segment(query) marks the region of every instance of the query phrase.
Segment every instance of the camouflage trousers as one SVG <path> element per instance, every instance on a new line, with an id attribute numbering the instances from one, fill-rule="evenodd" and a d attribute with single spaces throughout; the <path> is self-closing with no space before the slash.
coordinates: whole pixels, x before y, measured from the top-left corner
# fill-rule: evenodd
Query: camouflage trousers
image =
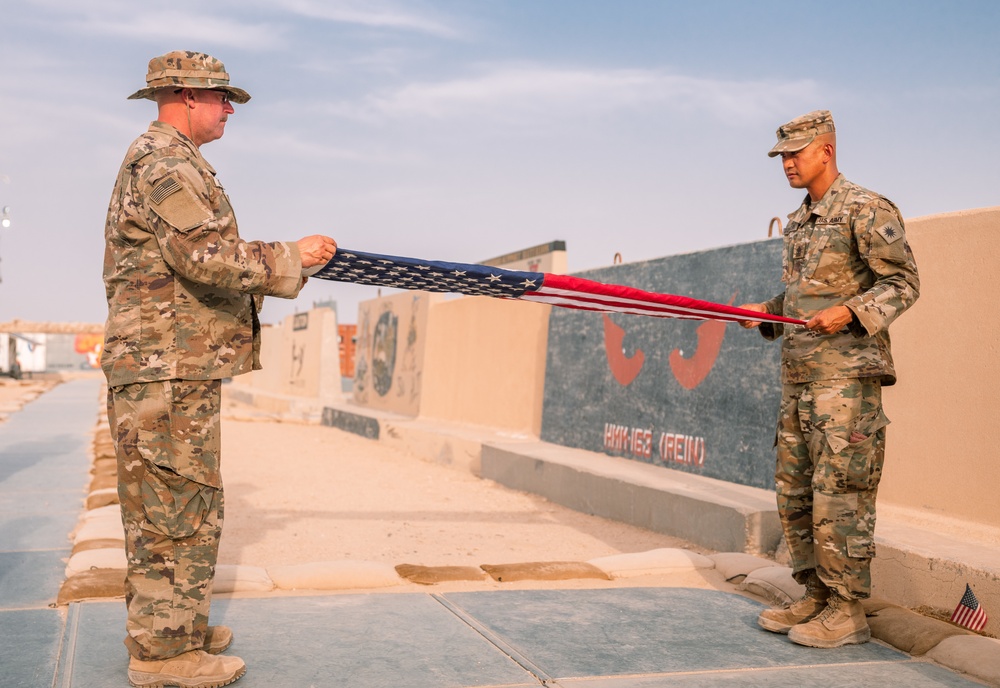
<path id="1" fill-rule="evenodd" d="M 131 655 L 143 660 L 168 658 L 203 646 L 208 625 L 211 593 L 223 521 L 223 492 L 219 469 L 221 393 L 221 381 L 170 380 L 113 387 L 108 391 L 108 417 L 117 457 L 118 486 L 128 562 L 125 590 L 127 614 L 125 643 Z"/>
<path id="2" fill-rule="evenodd" d="M 867 599 L 871 592 L 870 562 L 874 554 L 875 503 L 884 460 L 886 418 L 882 410 L 880 381 L 872 378 L 830 380 L 784 385 L 777 430 L 777 459 L 775 476 L 778 512 L 791 555 L 793 574 L 797 581 L 804 584 L 812 569 L 830 589 L 847 599 Z"/>

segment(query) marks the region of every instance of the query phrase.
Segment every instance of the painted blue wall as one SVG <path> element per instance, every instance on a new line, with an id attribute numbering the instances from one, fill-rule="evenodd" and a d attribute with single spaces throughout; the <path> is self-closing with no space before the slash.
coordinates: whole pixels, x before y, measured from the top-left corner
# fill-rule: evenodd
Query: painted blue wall
<path id="1" fill-rule="evenodd" d="M 615 455 L 750 486 L 773 489 L 774 450 L 773 445 L 780 388 L 778 373 L 779 343 L 766 341 L 754 330 L 744 330 L 737 325 L 577 311 L 555 307 L 550 319 L 541 439 L 552 443 Z M 781 240 L 771 240 L 611 267 L 576 274 L 589 279 L 736 305 L 765 300 L 781 292 Z"/>

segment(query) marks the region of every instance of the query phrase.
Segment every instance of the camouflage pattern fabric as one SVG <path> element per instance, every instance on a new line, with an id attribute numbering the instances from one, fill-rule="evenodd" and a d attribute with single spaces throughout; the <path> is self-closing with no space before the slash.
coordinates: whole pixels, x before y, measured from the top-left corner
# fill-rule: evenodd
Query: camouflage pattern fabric
<path id="1" fill-rule="evenodd" d="M 791 555 L 794 578 L 804 584 L 813 568 L 826 586 L 847 600 L 869 598 L 871 589 L 870 562 L 874 554 L 875 502 L 884 460 L 886 417 L 882 410 L 880 381 L 874 378 L 830 380 L 784 385 L 777 434 L 776 488 L 778 511 Z"/>
<path id="2" fill-rule="evenodd" d="M 128 567 L 125 585 L 127 612 L 125 643 L 132 655 L 143 660 L 168 658 L 204 646 L 215 567 L 222 528 L 224 499 L 220 471 L 220 433 L 221 381 L 169 380 L 112 387 L 108 391 L 108 414 L 118 462 L 118 487 L 125 537 Z"/>
<path id="3" fill-rule="evenodd" d="M 104 278 L 109 309 L 101 362 L 110 386 L 173 379 L 203 380 L 230 377 L 259 368 L 259 324 L 254 296 L 270 295 L 293 298 L 302 286 L 300 257 L 295 242 L 244 242 L 239 236 L 232 206 L 213 169 L 191 140 L 166 123 L 155 122 L 132 144 L 121 167 L 109 206 L 105 234 Z"/>
<path id="4" fill-rule="evenodd" d="M 820 201 L 810 206 L 808 195 L 800 208 L 790 215 L 784 237 L 783 280 L 787 290 L 764 304 L 768 312 L 806 320 L 823 309 L 843 304 L 856 316 L 848 330 L 826 336 L 803 328 L 764 324 L 759 331 L 771 340 L 784 334 L 782 346 L 782 382 L 797 383 L 826 379 L 878 377 L 888 387 L 896 380 L 887 327 L 919 297 L 919 280 L 912 252 L 905 237 L 903 220 L 897 208 L 888 200 L 847 180 L 840 174 Z"/>

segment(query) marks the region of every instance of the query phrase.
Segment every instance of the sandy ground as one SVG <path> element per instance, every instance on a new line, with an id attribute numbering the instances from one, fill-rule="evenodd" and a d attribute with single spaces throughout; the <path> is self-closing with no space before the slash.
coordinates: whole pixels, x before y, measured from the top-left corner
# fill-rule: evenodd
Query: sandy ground
<path id="1" fill-rule="evenodd" d="M 558 561 L 583 562 L 602 556 L 677 547 L 703 554 L 712 552 L 681 539 L 568 509 L 531 494 L 513 490 L 459 468 L 444 466 L 331 427 L 280 421 L 228 398 L 225 392 L 222 425 L 225 522 L 218 563 L 270 568 L 277 566 L 348 560 L 432 566 L 467 566 Z M 434 584 L 434 590 L 542 587 L 583 587 L 667 585 L 735 590 L 716 571 L 703 569 L 611 581 L 584 579 L 498 583 L 490 579 Z M 60 376 L 48 379 L 16 381 L 0 377 L 0 422 L 59 382 Z M 382 590 L 396 592 L 423 590 L 425 586 L 410 584 Z M 95 416 L 104 397 L 95 398 Z"/>
<path id="2" fill-rule="evenodd" d="M 269 566 L 349 559 L 434 566 L 469 566 L 540 561 L 586 561 L 596 557 L 668 547 L 684 547 L 700 553 L 708 552 L 683 540 L 562 507 L 537 496 L 510 489 L 457 468 L 447 467 L 390 449 L 381 443 L 325 426 L 240 420 L 239 405 L 227 400 L 223 418 L 223 473 L 226 491 L 226 516 L 219 563 Z"/>

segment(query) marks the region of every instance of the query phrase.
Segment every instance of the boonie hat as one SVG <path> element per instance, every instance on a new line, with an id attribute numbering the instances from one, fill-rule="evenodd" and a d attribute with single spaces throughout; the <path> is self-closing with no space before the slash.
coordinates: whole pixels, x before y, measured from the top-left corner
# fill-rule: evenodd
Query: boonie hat
<path id="1" fill-rule="evenodd" d="M 768 153 L 768 157 L 774 157 L 783 153 L 797 152 L 805 148 L 819 135 L 835 132 L 835 126 L 830 110 L 817 110 L 796 118 L 783 125 L 777 129 L 777 143 Z"/>
<path id="2" fill-rule="evenodd" d="M 221 90 L 227 92 L 234 103 L 243 104 L 249 101 L 251 97 L 246 91 L 230 85 L 228 74 L 223 63 L 215 58 L 204 53 L 188 51 L 173 51 L 150 60 L 146 77 L 146 87 L 130 95 L 128 99 L 154 99 L 155 92 L 165 88 L 188 88 Z"/>

